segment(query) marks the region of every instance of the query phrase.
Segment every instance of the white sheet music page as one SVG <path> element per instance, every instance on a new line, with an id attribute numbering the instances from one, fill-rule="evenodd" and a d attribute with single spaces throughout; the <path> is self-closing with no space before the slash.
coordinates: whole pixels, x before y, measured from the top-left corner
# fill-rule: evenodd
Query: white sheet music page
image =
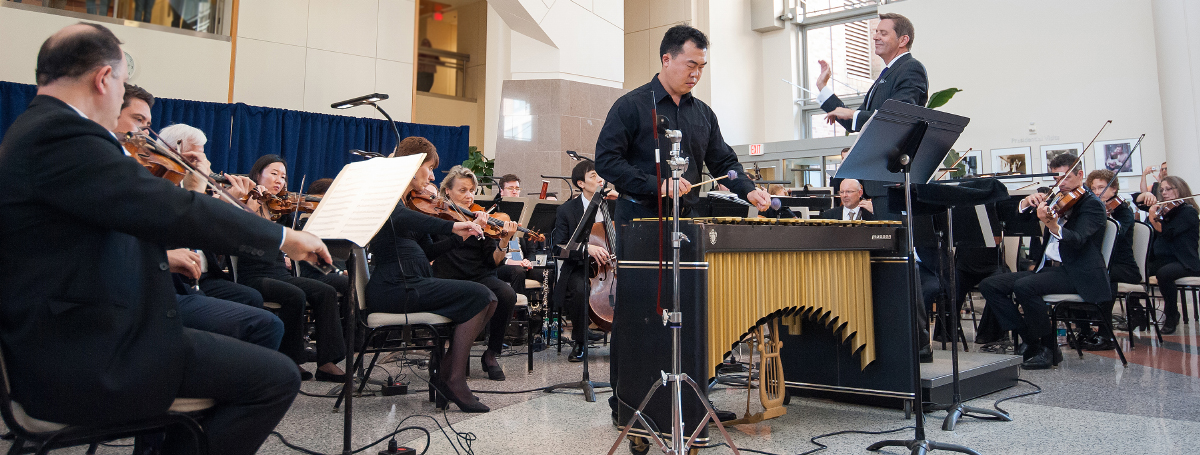
<path id="1" fill-rule="evenodd" d="M 360 246 L 365 246 L 389 218 L 424 159 L 425 153 L 396 158 L 379 158 L 347 164 L 339 173 L 305 226 L 304 230 L 324 239 L 346 239 Z"/>

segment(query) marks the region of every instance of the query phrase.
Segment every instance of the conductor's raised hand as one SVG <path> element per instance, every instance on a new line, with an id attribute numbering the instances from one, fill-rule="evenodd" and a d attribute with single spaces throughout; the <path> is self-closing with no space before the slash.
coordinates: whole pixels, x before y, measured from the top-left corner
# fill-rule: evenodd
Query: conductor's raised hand
<path id="1" fill-rule="evenodd" d="M 295 260 L 307 261 L 319 264 L 328 264 L 333 262 L 328 249 L 320 238 L 310 233 L 288 229 L 285 238 L 284 242 L 280 249 L 289 257 Z"/>
<path id="2" fill-rule="evenodd" d="M 770 194 L 759 188 L 757 188 L 747 194 L 747 201 L 755 205 L 756 208 L 760 211 L 765 211 L 769 209 L 771 205 L 771 199 Z"/>
<path id="3" fill-rule="evenodd" d="M 816 81 L 816 86 L 818 90 L 823 90 L 829 82 L 831 78 L 831 66 L 826 60 L 817 60 L 820 67 L 820 72 Z"/>
<path id="4" fill-rule="evenodd" d="M 671 187 L 670 183 L 674 181 L 673 179 L 664 179 L 659 190 L 661 195 L 667 197 L 671 197 L 675 194 L 673 190 L 677 190 L 681 196 L 688 193 L 691 188 L 691 184 L 687 179 L 680 177 L 678 185 L 672 188 Z"/>

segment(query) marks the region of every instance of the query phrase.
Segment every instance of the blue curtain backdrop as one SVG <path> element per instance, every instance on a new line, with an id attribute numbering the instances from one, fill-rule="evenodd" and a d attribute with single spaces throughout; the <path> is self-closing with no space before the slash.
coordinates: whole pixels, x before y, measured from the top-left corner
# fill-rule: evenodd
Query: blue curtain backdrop
<path id="1" fill-rule="evenodd" d="M 287 161 L 289 173 L 289 190 L 298 191 L 303 177 L 306 185 L 317 179 L 336 176 L 344 165 L 364 158 L 347 153 L 351 148 L 387 154 L 398 144 L 394 133 L 386 120 L 340 116 L 236 104 L 213 103 L 161 98 L 157 98 L 152 113 L 152 128 L 156 131 L 173 124 L 182 123 L 201 129 L 209 139 L 205 149 L 214 171 L 246 174 L 261 155 L 278 154 Z M 401 137 L 420 136 L 427 138 L 436 146 L 440 156 L 439 179 L 448 170 L 468 158 L 469 130 L 467 126 L 452 127 L 395 122 Z M 10 124 L 23 112 L 36 93 L 36 86 L 0 81 L 0 141 Z M 365 115 L 372 110 L 366 106 L 354 108 L 351 112 Z"/>

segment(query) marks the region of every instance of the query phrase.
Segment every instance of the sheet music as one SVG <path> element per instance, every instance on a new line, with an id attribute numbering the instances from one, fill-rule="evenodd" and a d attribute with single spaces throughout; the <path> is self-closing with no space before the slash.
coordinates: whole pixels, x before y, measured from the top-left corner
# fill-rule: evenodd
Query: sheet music
<path id="1" fill-rule="evenodd" d="M 418 154 L 398 158 L 374 159 L 348 164 L 339 173 L 303 229 L 324 239 L 345 239 L 364 247 L 388 219 L 423 161 L 426 154 Z"/>

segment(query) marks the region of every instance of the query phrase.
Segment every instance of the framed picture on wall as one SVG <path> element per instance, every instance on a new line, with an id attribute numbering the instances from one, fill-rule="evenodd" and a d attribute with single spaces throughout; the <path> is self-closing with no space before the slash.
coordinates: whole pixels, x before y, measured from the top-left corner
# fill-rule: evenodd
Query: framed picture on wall
<path id="1" fill-rule="evenodd" d="M 1095 145 L 1095 168 L 1117 171 L 1120 165 L 1118 175 L 1123 176 L 1139 176 L 1142 168 L 1141 150 L 1132 150 L 1138 139 L 1115 140 L 1098 142 Z M 1122 162 L 1125 162 L 1128 156 L 1128 162 L 1121 166 Z"/>
<path id="2" fill-rule="evenodd" d="M 961 165 L 965 166 L 966 172 L 966 176 L 971 177 L 984 173 L 982 158 L 982 150 L 971 150 L 965 154 L 965 156 L 962 160 Z"/>
<path id="3" fill-rule="evenodd" d="M 991 172 L 1001 175 L 1006 174 L 1028 174 L 1032 166 L 1031 147 L 1015 147 L 1017 148 L 994 149 L 990 150 L 991 162 Z M 1004 182 L 1023 181 L 1032 181 L 1032 177 L 1023 179 L 1005 179 Z"/>
<path id="4" fill-rule="evenodd" d="M 1049 164 L 1052 159 L 1060 155 L 1068 154 L 1074 158 L 1078 158 L 1084 146 L 1083 143 L 1069 143 L 1071 144 L 1047 145 L 1041 146 L 1042 155 L 1044 159 L 1041 172 L 1050 173 Z M 1086 163 L 1081 163 L 1084 172 L 1087 173 Z"/>

